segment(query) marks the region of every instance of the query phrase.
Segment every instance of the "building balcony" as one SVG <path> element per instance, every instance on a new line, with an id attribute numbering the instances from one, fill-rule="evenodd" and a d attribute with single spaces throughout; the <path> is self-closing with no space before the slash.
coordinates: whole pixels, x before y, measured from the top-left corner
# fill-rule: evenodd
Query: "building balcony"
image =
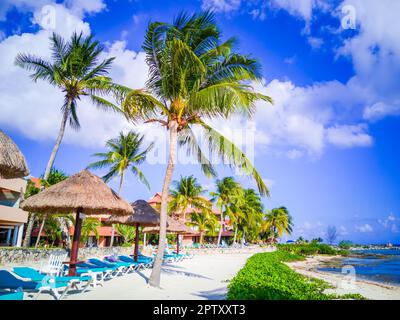
<path id="1" fill-rule="evenodd" d="M 22 179 L 18 178 L 20 179 L 0 179 L 0 188 L 3 189 L 9 190 L 18 193 L 24 193 L 26 188 L 27 183 L 26 180 Z"/>
<path id="2" fill-rule="evenodd" d="M 11 207 L 2 205 L 0 205 L 0 224 L 7 225 L 14 225 L 24 223 L 26 223 L 28 219 L 28 212 L 27 212 L 15 207 Z"/>

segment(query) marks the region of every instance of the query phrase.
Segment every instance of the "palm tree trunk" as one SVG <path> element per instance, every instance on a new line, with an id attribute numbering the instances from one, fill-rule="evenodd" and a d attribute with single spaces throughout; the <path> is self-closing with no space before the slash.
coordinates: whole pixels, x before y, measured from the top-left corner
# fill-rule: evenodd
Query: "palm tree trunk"
<path id="1" fill-rule="evenodd" d="M 23 247 L 29 247 L 31 242 L 31 235 L 33 228 L 36 216 L 36 214 L 34 213 L 30 213 L 29 220 L 27 226 L 27 228 L 25 233 L 25 237 L 23 243 Z"/>
<path id="2" fill-rule="evenodd" d="M 164 250 L 166 242 L 166 225 L 168 200 L 169 190 L 174 170 L 176 163 L 177 139 L 177 129 L 178 125 L 176 121 L 171 121 L 169 126 L 170 134 L 169 157 L 168 163 L 164 180 L 162 192 L 161 203 L 160 225 L 159 238 L 158 248 L 156 257 L 152 272 L 149 281 L 149 285 L 156 287 L 160 287 L 160 276 L 163 259 Z"/>
<path id="3" fill-rule="evenodd" d="M 221 208 L 220 223 L 220 228 L 217 241 L 217 246 L 219 246 L 221 241 L 222 234 L 223 228 L 223 215 L 222 206 Z"/>
<path id="4" fill-rule="evenodd" d="M 110 243 L 110 247 L 112 247 L 114 242 L 115 232 L 115 226 L 113 223 L 112 226 L 111 236 Z M 121 195 L 124 179 L 124 172 L 121 173 L 119 188 L 118 194 Z"/>
<path id="5" fill-rule="evenodd" d="M 57 154 L 65 132 L 66 123 L 68 119 L 69 112 L 69 108 L 68 106 L 64 112 L 59 131 L 58 135 L 49 160 L 47 164 L 43 179 L 47 180 L 50 174 L 50 172 L 54 164 L 55 159 Z"/>
<path id="6" fill-rule="evenodd" d="M 238 230 L 237 226 L 235 226 L 234 238 L 233 243 L 236 243 L 237 234 L 237 230 Z"/>
<path id="7" fill-rule="evenodd" d="M 203 232 L 200 232 L 200 237 L 199 242 L 200 246 L 203 242 L 203 238 L 204 236 Z"/>
<path id="8" fill-rule="evenodd" d="M 44 214 L 42 218 L 42 222 L 41 222 L 38 234 L 35 245 L 35 250 L 38 246 L 40 241 L 40 237 L 43 229 L 44 227 L 45 221 L 47 217 L 47 214 Z"/>
<path id="9" fill-rule="evenodd" d="M 65 132 L 66 123 L 68 119 L 69 112 L 69 108 L 70 102 L 64 112 L 59 131 L 58 135 L 49 160 L 47 164 L 45 172 L 43 178 L 43 180 L 47 180 L 50 174 L 52 168 L 61 143 Z M 35 248 L 36 248 L 40 240 L 41 235 L 41 231 L 43 228 L 45 221 L 47 218 L 47 214 L 43 215 L 43 219 L 38 236 L 36 242 Z M 63 231 L 68 233 L 68 230 L 61 230 Z"/>

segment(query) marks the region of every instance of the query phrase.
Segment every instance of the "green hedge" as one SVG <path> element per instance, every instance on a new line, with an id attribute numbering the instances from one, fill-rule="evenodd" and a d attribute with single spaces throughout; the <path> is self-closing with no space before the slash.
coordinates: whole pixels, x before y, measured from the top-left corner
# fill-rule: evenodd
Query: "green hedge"
<path id="1" fill-rule="evenodd" d="M 341 298 L 352 299 L 362 299 L 363 297 L 359 295 L 352 295 L 338 296 L 334 294 L 325 294 L 323 290 L 333 287 L 324 281 L 318 279 L 306 277 L 297 273 L 287 266 L 284 262 L 303 260 L 303 256 L 283 251 L 278 251 L 269 253 L 259 253 L 249 258 L 246 264 L 231 281 L 228 287 L 227 300 L 325 300 Z"/>
<path id="2" fill-rule="evenodd" d="M 338 250 L 326 244 L 311 243 L 309 244 L 278 244 L 277 247 L 280 251 L 283 251 L 291 253 L 305 256 L 318 254 L 335 255 L 347 255 L 349 251 L 345 250 Z"/>

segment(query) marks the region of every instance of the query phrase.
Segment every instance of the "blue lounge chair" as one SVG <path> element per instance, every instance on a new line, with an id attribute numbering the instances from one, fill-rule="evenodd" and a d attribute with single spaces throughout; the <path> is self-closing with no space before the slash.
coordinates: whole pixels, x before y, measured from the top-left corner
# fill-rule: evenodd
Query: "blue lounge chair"
<path id="1" fill-rule="evenodd" d="M 0 293 L 0 300 L 23 300 L 24 296 L 24 293 L 21 291 L 17 292 L 8 293 L 4 293 L 6 292 Z"/>
<path id="2" fill-rule="evenodd" d="M 128 273 L 133 271 L 137 269 L 138 267 L 138 265 L 134 263 L 130 262 L 127 262 L 119 260 L 118 256 L 107 256 L 103 258 L 105 261 L 110 263 L 114 263 L 120 266 L 125 267 L 125 272 Z"/>
<path id="3" fill-rule="evenodd" d="M 137 266 L 136 270 L 140 270 L 146 267 L 146 263 L 140 262 L 141 261 L 136 261 L 131 257 L 124 255 L 120 255 L 119 254 L 118 259 L 124 262 L 127 262 L 135 264 Z"/>
<path id="4" fill-rule="evenodd" d="M 32 291 L 37 292 L 35 298 L 39 297 L 39 294 L 46 291 L 53 295 L 57 300 L 62 299 L 72 286 L 72 282 L 67 282 L 55 281 L 53 277 L 46 276 L 42 281 L 25 281 L 18 278 L 13 274 L 7 270 L 0 270 L 0 289 L 11 290 L 17 290 Z M 59 289 L 63 288 L 65 289 L 59 293 Z"/>
<path id="5" fill-rule="evenodd" d="M 115 274 L 114 269 L 111 268 L 101 267 L 92 263 L 86 262 L 82 262 L 78 264 L 77 265 L 76 273 L 79 275 L 93 274 L 93 273 L 99 276 L 100 277 L 99 281 L 101 282 L 97 283 L 102 285 L 103 281 L 107 279 L 111 279 L 115 277 L 114 272 Z M 68 270 L 68 267 L 66 267 L 66 270 Z"/>
<path id="6" fill-rule="evenodd" d="M 57 276 L 52 278 L 57 282 L 64 282 L 71 283 L 71 287 L 81 291 L 83 294 L 94 281 L 93 277 L 89 276 Z M 30 267 L 16 267 L 12 269 L 16 275 L 22 278 L 25 278 L 31 281 L 42 282 L 47 276 L 46 274 L 40 273 L 40 271 Z M 78 288 L 78 285 L 85 283 L 85 284 L 82 288 Z"/>
<path id="7" fill-rule="evenodd" d="M 91 258 L 87 260 L 90 263 L 97 266 L 98 267 L 107 268 L 111 270 L 113 270 L 115 276 L 118 276 L 123 274 L 126 268 L 125 266 L 118 265 L 117 263 L 113 263 L 98 259 L 99 258 Z"/>

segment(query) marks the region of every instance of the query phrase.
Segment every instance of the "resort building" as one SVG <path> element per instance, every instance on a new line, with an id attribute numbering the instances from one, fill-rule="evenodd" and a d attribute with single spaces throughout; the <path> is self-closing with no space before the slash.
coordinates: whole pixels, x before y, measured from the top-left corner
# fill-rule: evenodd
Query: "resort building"
<path id="1" fill-rule="evenodd" d="M 0 179 L 0 246 L 21 246 L 24 224 L 28 219 L 28 213 L 20 209 L 19 206 L 20 201 L 25 191 L 27 183 L 23 178 L 16 178 L 14 179 Z"/>
<path id="2" fill-rule="evenodd" d="M 182 245 L 192 245 L 199 242 L 200 238 L 200 234 L 195 226 L 191 226 L 190 228 L 195 232 L 188 234 L 182 234 L 181 239 Z M 192 207 L 186 210 L 186 212 L 175 213 L 178 217 L 180 221 L 186 224 L 191 222 L 191 214 L 197 211 Z M 233 237 L 234 233 L 231 229 L 229 220 L 225 220 L 222 227 L 223 229 L 221 239 L 227 241 L 229 237 Z M 159 210 L 161 205 L 161 194 L 162 193 L 158 192 L 147 202 L 158 210 Z M 205 241 L 216 242 L 218 235 L 214 236 L 210 236 L 206 235 L 204 238 Z M 221 211 L 219 209 L 213 208 L 212 213 L 218 216 L 218 220 L 220 220 Z M 210 200 L 204 197 L 207 200 L 211 202 Z"/>

